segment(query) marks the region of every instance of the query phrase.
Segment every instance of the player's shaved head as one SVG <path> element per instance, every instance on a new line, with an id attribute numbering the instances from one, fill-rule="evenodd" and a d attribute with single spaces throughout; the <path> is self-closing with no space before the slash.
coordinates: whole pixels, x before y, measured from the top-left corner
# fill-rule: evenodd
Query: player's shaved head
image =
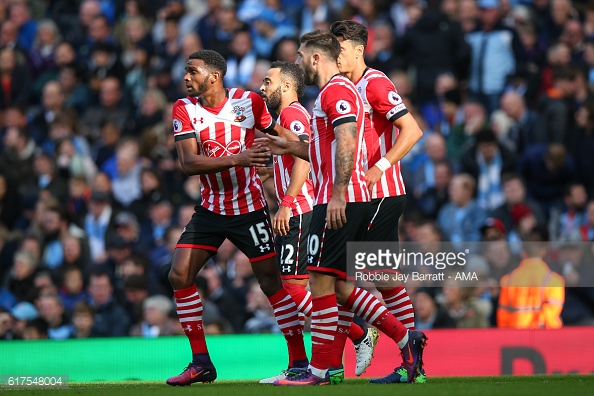
<path id="1" fill-rule="evenodd" d="M 296 93 L 298 97 L 302 97 L 305 91 L 304 74 L 303 70 L 299 66 L 294 63 L 285 61 L 276 61 L 271 64 L 271 69 L 278 68 L 280 71 L 280 76 L 281 82 L 287 81 L 287 80 L 291 82 Z"/>

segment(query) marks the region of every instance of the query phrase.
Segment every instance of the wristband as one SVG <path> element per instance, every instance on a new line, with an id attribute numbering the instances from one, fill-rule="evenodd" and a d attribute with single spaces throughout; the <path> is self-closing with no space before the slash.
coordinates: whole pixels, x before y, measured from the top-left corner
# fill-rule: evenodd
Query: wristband
<path id="1" fill-rule="evenodd" d="M 286 195 L 283 198 L 283 199 L 280 204 L 280 206 L 291 207 L 295 199 L 295 197 L 294 197 Z"/>
<path id="2" fill-rule="evenodd" d="M 384 172 L 389 169 L 392 165 L 388 159 L 384 157 L 383 157 L 374 165 L 377 167 L 383 172 Z"/>

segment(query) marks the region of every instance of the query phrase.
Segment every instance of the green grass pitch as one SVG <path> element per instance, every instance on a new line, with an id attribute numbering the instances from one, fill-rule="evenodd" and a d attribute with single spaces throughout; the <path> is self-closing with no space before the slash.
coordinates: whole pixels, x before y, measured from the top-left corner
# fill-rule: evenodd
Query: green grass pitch
<path id="1" fill-rule="evenodd" d="M 365 379 L 347 379 L 343 384 L 336 386 L 308 387 L 275 387 L 271 385 L 260 385 L 255 381 L 218 381 L 212 384 L 197 384 L 187 387 L 171 387 L 162 382 L 75 383 L 70 384 L 68 388 L 51 390 L 38 388 L 14 389 L 0 388 L 0 394 L 21 394 L 46 396 L 53 395 L 92 395 L 125 396 L 197 395 L 201 396 L 220 395 L 262 396 L 272 395 L 307 396 L 312 395 L 335 396 L 377 395 L 446 396 L 475 395 L 480 396 L 503 395 L 539 396 L 594 395 L 594 375 L 555 375 L 551 376 L 537 375 L 531 376 L 465 377 L 452 377 L 430 378 L 428 384 L 419 384 L 369 385 Z"/>

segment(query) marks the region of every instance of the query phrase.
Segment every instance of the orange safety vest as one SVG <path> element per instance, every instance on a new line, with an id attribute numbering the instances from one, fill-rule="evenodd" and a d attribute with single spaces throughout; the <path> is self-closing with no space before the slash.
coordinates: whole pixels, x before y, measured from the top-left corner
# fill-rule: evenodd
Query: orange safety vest
<path id="1" fill-rule="evenodd" d="M 562 322 L 560 316 L 565 298 L 565 282 L 562 276 L 552 271 L 544 261 L 538 258 L 527 258 L 522 261 L 517 269 L 502 277 L 500 283 L 501 287 L 497 312 L 497 327 L 503 327 L 521 329 L 526 328 L 562 328 Z"/>

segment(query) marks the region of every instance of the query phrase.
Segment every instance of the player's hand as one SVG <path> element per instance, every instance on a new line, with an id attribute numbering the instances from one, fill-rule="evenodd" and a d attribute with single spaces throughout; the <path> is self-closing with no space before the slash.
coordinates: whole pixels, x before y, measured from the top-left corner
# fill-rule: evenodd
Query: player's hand
<path id="1" fill-rule="evenodd" d="M 270 178 L 271 177 L 273 177 L 273 171 L 272 167 L 262 167 L 257 169 L 258 174 L 262 182 L 264 182 Z"/>
<path id="2" fill-rule="evenodd" d="M 262 145 L 264 147 L 268 147 L 273 155 L 281 155 L 290 153 L 290 142 L 283 138 L 277 136 L 267 135 L 266 137 L 258 138 L 254 140 L 254 144 Z"/>
<path id="3" fill-rule="evenodd" d="M 270 149 L 261 145 L 255 145 L 250 148 L 245 150 L 240 153 L 235 155 L 236 166 L 249 167 L 265 167 L 270 158 Z"/>
<path id="4" fill-rule="evenodd" d="M 291 215 L 291 211 L 289 207 L 285 206 L 280 206 L 273 220 L 273 230 L 276 235 L 283 236 L 289 232 L 290 228 L 289 223 Z"/>
<path id="5" fill-rule="evenodd" d="M 347 222 L 346 215 L 346 201 L 344 197 L 337 197 L 333 196 L 329 202 L 327 206 L 326 222 L 329 229 L 338 229 L 342 227 Z"/>
<path id="6" fill-rule="evenodd" d="M 380 180 L 383 174 L 383 172 L 376 166 L 374 166 L 367 170 L 365 174 L 367 187 L 370 193 L 376 183 Z"/>

